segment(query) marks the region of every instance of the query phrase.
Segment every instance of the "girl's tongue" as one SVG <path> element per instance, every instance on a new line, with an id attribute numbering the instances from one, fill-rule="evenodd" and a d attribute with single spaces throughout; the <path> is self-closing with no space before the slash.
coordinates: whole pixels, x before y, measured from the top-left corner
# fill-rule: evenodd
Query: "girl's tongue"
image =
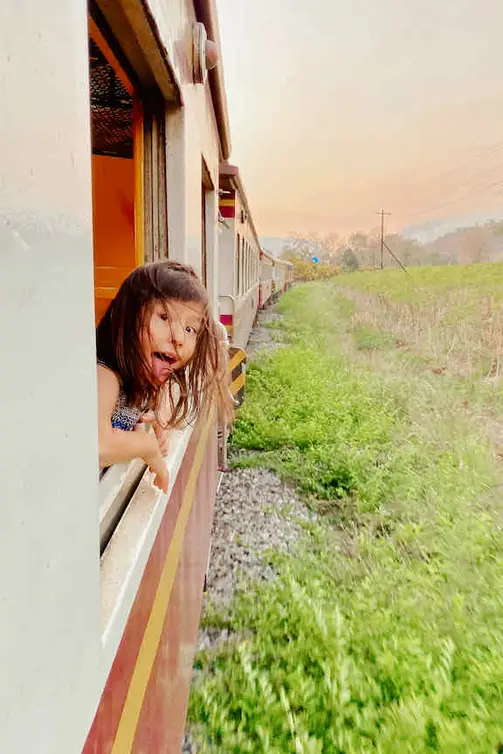
<path id="1" fill-rule="evenodd" d="M 171 360 L 164 358 L 158 353 L 154 353 L 152 357 L 152 370 L 156 378 L 161 382 L 166 380 L 172 370 L 172 366 L 175 360 L 173 359 Z"/>

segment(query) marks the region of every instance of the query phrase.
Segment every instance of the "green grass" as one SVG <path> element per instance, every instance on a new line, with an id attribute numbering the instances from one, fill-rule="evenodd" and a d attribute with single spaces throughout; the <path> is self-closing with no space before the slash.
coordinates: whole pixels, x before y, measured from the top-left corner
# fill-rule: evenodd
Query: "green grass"
<path id="1" fill-rule="evenodd" d="M 189 715 L 205 751 L 237 754 L 241 752 L 357 754 L 361 752 L 465 752 L 472 754 L 503 751 L 503 550 L 498 468 L 483 423 L 462 408 L 468 394 L 483 409 L 486 400 L 474 384 L 432 374 L 398 350 L 390 334 L 350 326 L 357 305 L 341 296 L 333 283 L 299 286 L 281 300 L 282 332 L 289 345 L 249 365 L 246 398 L 232 436 L 235 464 L 269 467 L 294 486 L 321 514 L 316 523 L 307 525 L 294 555 L 270 554 L 278 576 L 269 584 L 251 584 L 240 590 L 228 615 L 208 612 L 206 622 L 229 627 L 235 639 L 198 657 L 198 666 L 206 671 L 193 689 Z"/>
<path id="2" fill-rule="evenodd" d="M 444 297 L 451 292 L 469 289 L 478 297 L 493 295 L 499 303 L 503 303 L 503 262 L 472 265 L 462 265 L 431 267 L 410 267 L 406 275 L 401 269 L 390 269 L 383 272 L 366 272 L 341 276 L 336 281 L 338 285 L 350 285 L 370 293 L 388 296 L 394 300 L 412 303 L 419 303 Z"/>
<path id="3" fill-rule="evenodd" d="M 464 377 L 471 377 L 477 380 L 503 377 L 503 262 L 466 266 L 410 268 L 407 275 L 399 270 L 348 275 L 337 278 L 337 289 L 354 304 L 353 327 L 379 332 L 379 337 L 392 337 L 417 354 L 437 361 L 436 366 Z M 372 348 L 382 348 L 382 342 Z"/>

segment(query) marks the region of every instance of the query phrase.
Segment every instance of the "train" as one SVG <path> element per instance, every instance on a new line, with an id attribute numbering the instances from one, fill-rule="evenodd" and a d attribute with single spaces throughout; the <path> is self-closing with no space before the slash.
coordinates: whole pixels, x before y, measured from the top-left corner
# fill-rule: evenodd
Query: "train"
<path id="1" fill-rule="evenodd" d="M 214 313 L 226 329 L 231 347 L 244 348 L 258 311 L 292 285 L 292 266 L 262 250 L 238 169 L 230 164 L 231 140 L 215 0 L 24 0 L 4 0 L 0 36 L 2 118 L 0 122 L 1 165 L 0 196 L 0 287 L 3 437 L 0 456 L 1 612 L 0 751 L 19 754 L 180 754 L 209 553 L 214 501 L 219 482 L 216 417 L 213 413 L 174 433 L 167 462 L 171 480 L 167 495 L 154 488 L 148 470 L 142 460 L 116 465 L 99 474 L 98 455 L 95 328 L 124 278 L 138 265 L 168 256 L 193 265 L 206 286 Z"/>
<path id="2" fill-rule="evenodd" d="M 225 162 L 220 167 L 219 217 L 220 229 L 219 254 L 219 304 L 220 320 L 225 327 L 230 341 L 235 347 L 245 348 L 258 311 L 266 307 L 276 297 L 290 288 L 293 282 L 293 264 L 288 261 L 275 257 L 262 248 L 253 222 L 241 176 L 237 167 Z"/>

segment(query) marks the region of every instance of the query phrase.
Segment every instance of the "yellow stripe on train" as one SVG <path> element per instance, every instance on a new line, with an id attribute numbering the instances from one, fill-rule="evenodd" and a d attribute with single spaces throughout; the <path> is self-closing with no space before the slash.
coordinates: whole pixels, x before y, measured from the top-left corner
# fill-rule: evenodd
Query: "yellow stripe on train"
<path id="1" fill-rule="evenodd" d="M 240 407 L 244 399 L 244 390 L 246 379 L 246 352 L 242 349 L 235 347 L 231 347 L 228 349 L 229 359 L 228 367 L 231 377 L 231 384 L 230 389 L 233 396 Z"/>
<path id="2" fill-rule="evenodd" d="M 234 398 L 236 397 L 241 388 L 245 386 L 245 373 L 241 372 L 237 378 L 231 383 L 231 392 Z"/>

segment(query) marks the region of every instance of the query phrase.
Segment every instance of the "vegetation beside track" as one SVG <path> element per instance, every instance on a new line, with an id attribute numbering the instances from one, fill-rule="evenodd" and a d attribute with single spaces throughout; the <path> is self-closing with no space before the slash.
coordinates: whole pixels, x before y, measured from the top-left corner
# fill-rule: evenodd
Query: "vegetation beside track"
<path id="1" fill-rule="evenodd" d="M 503 276 L 503 265 L 444 268 L 414 270 L 414 281 L 394 272 L 357 274 L 297 287 L 277 304 L 283 318 L 277 324 L 285 344 L 249 366 L 246 402 L 241 410 L 232 437 L 234 464 L 271 468 L 296 488 L 319 514 L 316 524 L 304 524 L 305 534 L 294 557 L 269 553 L 278 577 L 268 584 L 249 583 L 241 589 L 228 615 L 208 610 L 205 623 L 228 628 L 233 638 L 198 656 L 201 673 L 191 696 L 190 719 L 200 738 L 202 751 L 236 754 L 247 752 L 329 754 L 420 752 L 503 752 L 503 553 L 499 447 L 501 408 L 497 335 L 478 344 L 489 368 L 482 368 L 482 358 L 466 362 L 467 350 L 452 348 L 452 334 L 459 329 L 486 338 L 478 324 L 500 316 L 501 297 L 493 276 Z M 414 328 L 398 318 L 401 311 L 414 307 Z M 432 313 L 443 307 L 432 332 Z"/>

